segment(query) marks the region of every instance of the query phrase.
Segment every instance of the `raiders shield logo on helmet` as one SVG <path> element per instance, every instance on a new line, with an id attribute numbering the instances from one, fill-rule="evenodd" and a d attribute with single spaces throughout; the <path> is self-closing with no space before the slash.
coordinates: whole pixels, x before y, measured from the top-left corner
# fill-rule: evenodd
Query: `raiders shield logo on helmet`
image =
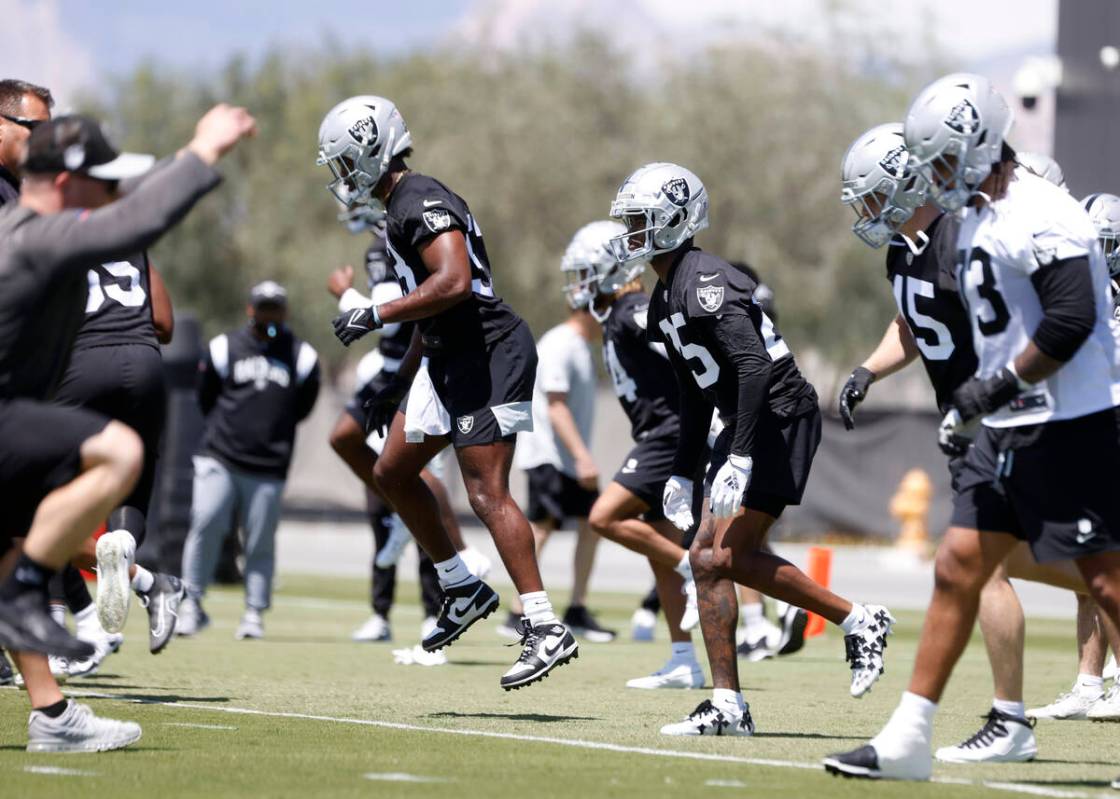
<path id="1" fill-rule="evenodd" d="M 683 178 L 673 178 L 662 185 L 661 190 L 675 206 L 683 206 L 688 202 L 690 195 L 690 191 L 687 181 Z"/>
<path id="2" fill-rule="evenodd" d="M 703 309 L 708 312 L 714 312 L 720 308 L 724 299 L 724 286 L 708 285 L 710 286 L 701 286 L 696 289 L 697 300 Z"/>
<path id="3" fill-rule="evenodd" d="M 457 418 L 457 427 L 462 434 L 469 434 L 473 427 L 474 419 L 473 415 L 465 415 Z"/>
<path id="4" fill-rule="evenodd" d="M 436 209 L 423 212 L 422 217 L 427 227 L 433 232 L 440 232 L 449 228 L 451 223 L 450 213 L 444 209 Z"/>
<path id="5" fill-rule="evenodd" d="M 979 129 L 980 123 L 979 115 L 976 109 L 968 99 L 962 99 L 950 112 L 945 120 L 946 126 L 959 133 L 966 135 L 971 135 Z"/>
<path id="6" fill-rule="evenodd" d="M 378 137 L 378 128 L 374 117 L 370 116 L 362 119 L 357 122 L 348 129 L 349 135 L 358 143 L 363 146 L 369 146 L 375 143 Z"/>
<path id="7" fill-rule="evenodd" d="M 888 152 L 880 162 L 880 166 L 885 172 L 898 178 L 904 177 L 904 168 L 906 151 L 905 146 L 900 145 Z"/>

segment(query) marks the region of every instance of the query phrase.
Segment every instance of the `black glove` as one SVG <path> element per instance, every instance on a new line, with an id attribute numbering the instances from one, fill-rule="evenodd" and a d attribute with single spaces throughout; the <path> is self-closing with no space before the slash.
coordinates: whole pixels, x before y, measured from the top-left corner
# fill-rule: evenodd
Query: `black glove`
<path id="1" fill-rule="evenodd" d="M 939 447 L 943 453 L 951 458 L 959 457 L 966 454 L 971 443 L 971 439 L 956 433 L 947 430 L 943 435 L 939 431 L 938 442 Z"/>
<path id="2" fill-rule="evenodd" d="M 374 306 L 364 308 L 355 309 L 341 313 L 333 319 L 332 323 L 336 337 L 347 347 L 352 343 L 372 331 L 380 328 L 382 324 Z"/>
<path id="3" fill-rule="evenodd" d="M 839 413 L 846 429 L 851 431 L 855 426 L 853 414 L 858 404 L 865 399 L 868 388 L 875 378 L 874 373 L 861 366 L 853 371 L 840 392 L 839 401 Z"/>
<path id="4" fill-rule="evenodd" d="M 956 409 L 962 423 L 966 423 L 978 417 L 984 416 L 998 409 L 1016 397 L 1021 391 L 1020 381 L 1008 368 L 1004 367 L 991 377 L 985 378 L 974 377 L 967 380 L 954 391 L 949 406 Z"/>
<path id="5" fill-rule="evenodd" d="M 393 418 L 409 389 L 409 384 L 402 379 L 394 377 L 389 381 L 362 405 L 366 414 L 365 429 L 367 435 L 375 431 L 385 436 Z"/>

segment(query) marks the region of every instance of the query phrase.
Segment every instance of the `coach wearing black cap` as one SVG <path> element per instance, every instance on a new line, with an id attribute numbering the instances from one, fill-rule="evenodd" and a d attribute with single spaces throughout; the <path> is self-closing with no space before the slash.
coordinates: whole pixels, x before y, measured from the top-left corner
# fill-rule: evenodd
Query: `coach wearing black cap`
<path id="1" fill-rule="evenodd" d="M 262 613 L 270 606 L 275 556 L 274 540 L 280 513 L 280 502 L 290 462 L 297 424 L 310 413 L 317 397 L 320 383 L 317 352 L 286 327 L 288 297 L 284 287 L 268 279 L 252 288 L 247 309 L 249 324 L 211 339 L 201 370 L 199 401 L 207 422 L 202 448 L 194 460 L 195 469 L 190 528 L 183 550 L 183 576 L 188 598 L 179 606 L 178 635 L 193 635 L 209 623 L 200 601 L 213 575 L 225 537 L 240 525 L 245 536 L 246 608 L 235 637 L 242 640 L 263 637 Z"/>
<path id="2" fill-rule="evenodd" d="M 73 557 L 90 532 L 133 487 L 141 467 L 142 443 L 130 428 L 89 410 L 48 404 L 66 367 L 86 303 L 88 269 L 149 247 L 221 180 L 212 166 L 243 137 L 256 129 L 246 110 L 218 105 L 199 121 L 193 139 L 169 165 L 141 181 L 132 194 L 95 210 L 88 209 L 99 182 L 135 177 L 147 167 L 116 152 L 92 119 L 70 116 L 37 125 L 28 138 L 21 199 L 0 209 L 0 415 L 0 549 L 7 549 L 15 538 L 24 537 L 22 551 L 10 575 L 0 585 L 0 645 L 17 653 L 32 704 L 29 747 L 55 751 L 118 748 L 139 738 L 139 727 L 106 723 L 66 702 L 51 679 L 40 679 L 47 663 L 31 653 L 46 652 L 79 658 L 92 654 L 93 647 L 70 636 L 47 612 L 47 580 Z"/>

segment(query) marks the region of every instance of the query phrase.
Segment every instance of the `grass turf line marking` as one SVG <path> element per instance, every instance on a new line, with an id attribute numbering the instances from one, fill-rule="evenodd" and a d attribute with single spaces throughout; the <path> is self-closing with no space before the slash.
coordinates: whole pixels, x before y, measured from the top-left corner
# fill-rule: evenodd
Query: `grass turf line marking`
<path id="1" fill-rule="evenodd" d="M 50 766 L 40 766 L 28 765 L 23 768 L 23 772 L 43 775 L 64 776 L 76 776 L 85 777 L 98 776 L 97 772 L 88 771 Z"/>
<path id="2" fill-rule="evenodd" d="M 543 743 L 585 749 L 668 758 L 697 760 L 769 767 L 820 771 L 824 768 L 818 763 L 802 762 L 633 746 L 594 741 L 457 728 L 436 727 L 371 719 L 362 719 L 279 711 L 266 711 L 248 708 L 218 707 L 173 701 L 162 701 L 121 694 L 67 690 L 63 693 L 79 697 L 107 699 L 185 709 L 233 714 L 308 720 L 418 732 L 500 739 L 522 742 Z M 988 781 L 943 777 L 935 777 L 930 782 L 984 788 L 1059 799 L 1093 799 L 1108 795 L 1056 789 L 1022 783 Z"/>
<path id="3" fill-rule="evenodd" d="M 173 722 L 163 722 L 163 726 L 168 726 L 186 728 L 215 730 L 226 731 L 235 731 L 239 729 L 235 726 L 193 723 Z"/>
<path id="4" fill-rule="evenodd" d="M 704 784 L 709 787 L 743 788 L 748 787 L 746 783 L 738 780 L 731 780 L 709 779 Z"/>
<path id="5" fill-rule="evenodd" d="M 365 779 L 377 781 L 405 782 L 416 783 L 445 783 L 450 781 L 444 778 L 415 775 L 404 773 L 367 773 L 363 775 Z"/>

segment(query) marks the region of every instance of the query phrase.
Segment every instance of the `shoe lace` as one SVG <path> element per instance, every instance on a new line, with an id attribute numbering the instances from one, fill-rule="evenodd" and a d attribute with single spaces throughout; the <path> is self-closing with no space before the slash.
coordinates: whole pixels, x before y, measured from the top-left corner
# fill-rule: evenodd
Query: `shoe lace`
<path id="1" fill-rule="evenodd" d="M 524 648 L 518 658 L 518 662 L 528 662 L 535 654 L 539 643 L 542 637 L 542 632 L 536 629 L 525 619 L 521 625 L 521 636 L 519 640 L 511 642 L 506 646 L 515 646 L 519 645 Z"/>
<path id="2" fill-rule="evenodd" d="M 712 713 L 719 713 L 710 700 L 703 700 L 688 716 L 689 719 L 693 719 Z"/>
<path id="3" fill-rule="evenodd" d="M 881 656 L 886 644 L 885 636 L 878 629 L 878 622 L 873 622 L 867 629 L 844 636 L 845 650 L 845 659 L 850 665 L 851 671 L 868 667 L 874 659 Z"/>
<path id="4" fill-rule="evenodd" d="M 1007 722 L 1018 720 L 1003 713 L 993 707 L 984 718 L 986 723 L 972 736 L 960 744 L 960 748 L 977 748 L 989 746 L 997 739 L 1008 736 Z M 1033 727 L 1033 722 L 1027 725 Z"/>

